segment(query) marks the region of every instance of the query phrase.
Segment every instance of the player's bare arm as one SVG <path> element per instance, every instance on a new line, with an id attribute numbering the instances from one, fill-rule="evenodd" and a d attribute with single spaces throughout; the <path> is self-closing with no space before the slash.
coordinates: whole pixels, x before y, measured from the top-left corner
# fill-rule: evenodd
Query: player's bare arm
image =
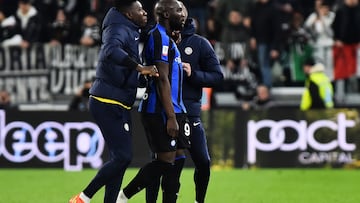
<path id="1" fill-rule="evenodd" d="M 158 70 L 155 65 L 145 66 L 140 65 L 142 64 L 138 64 L 136 68 L 136 69 L 140 74 L 145 75 L 153 76 L 158 77 L 159 75 Z"/>
<path id="2" fill-rule="evenodd" d="M 170 83 L 168 78 L 169 72 L 169 64 L 161 62 L 157 62 L 155 67 L 158 67 L 159 75 L 159 76 L 156 81 L 157 83 L 157 91 L 159 95 L 160 100 L 163 105 L 167 118 L 167 131 L 168 135 L 172 137 L 176 137 L 178 136 L 179 128 L 174 111 L 174 109 L 171 98 L 171 90 Z"/>

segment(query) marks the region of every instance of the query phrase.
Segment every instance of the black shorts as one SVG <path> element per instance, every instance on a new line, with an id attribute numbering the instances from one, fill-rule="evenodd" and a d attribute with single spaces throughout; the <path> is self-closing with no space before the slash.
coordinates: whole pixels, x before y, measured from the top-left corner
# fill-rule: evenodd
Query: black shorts
<path id="1" fill-rule="evenodd" d="M 142 116 L 142 121 L 145 131 L 148 142 L 151 149 L 154 153 L 161 152 L 168 152 L 175 151 L 178 149 L 184 149 L 190 147 L 190 143 L 189 138 L 191 133 L 189 121 L 186 114 L 176 114 L 176 118 L 179 126 L 179 135 L 177 138 L 173 138 L 167 134 L 166 123 L 166 117 L 161 114 L 147 114 L 143 113 Z"/>

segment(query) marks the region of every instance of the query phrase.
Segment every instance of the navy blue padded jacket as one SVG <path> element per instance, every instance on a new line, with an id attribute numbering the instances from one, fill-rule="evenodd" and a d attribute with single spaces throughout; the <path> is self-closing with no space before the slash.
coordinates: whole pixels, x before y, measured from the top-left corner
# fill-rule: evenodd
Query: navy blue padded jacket
<path id="1" fill-rule="evenodd" d="M 102 27 L 102 43 L 99 55 L 99 59 L 96 72 L 96 78 L 90 90 L 90 94 L 96 96 L 117 101 L 127 106 L 132 106 L 136 98 L 136 94 L 138 83 L 138 72 L 133 68 L 124 66 L 125 60 L 128 56 L 140 64 L 139 49 L 140 28 L 113 7 L 109 10 L 104 19 Z"/>
<path id="2" fill-rule="evenodd" d="M 218 85 L 222 85 L 223 79 L 223 75 L 221 70 L 219 61 L 215 53 L 213 48 L 207 39 L 195 33 L 195 27 L 194 23 L 192 19 L 187 19 L 185 26 L 181 34 L 182 40 L 178 46 L 181 53 L 181 58 L 183 62 L 190 63 L 192 68 L 192 73 L 190 77 L 185 76 L 183 84 L 183 99 L 185 106 L 187 110 L 188 116 L 200 116 L 201 107 L 202 89 L 204 87 L 213 87 Z"/>

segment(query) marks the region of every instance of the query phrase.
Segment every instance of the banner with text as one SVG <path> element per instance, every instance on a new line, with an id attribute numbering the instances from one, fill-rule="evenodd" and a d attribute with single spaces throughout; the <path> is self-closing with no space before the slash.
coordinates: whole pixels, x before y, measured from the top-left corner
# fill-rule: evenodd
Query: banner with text
<path id="1" fill-rule="evenodd" d="M 82 85 L 85 80 L 95 77 L 95 70 L 97 62 L 98 47 L 86 47 L 75 45 L 53 46 L 46 44 L 36 44 L 28 49 L 22 49 L 19 47 L 0 47 L 0 90 L 7 90 L 10 94 L 13 103 L 23 103 L 46 102 L 51 100 L 53 96 L 60 95 L 73 95 Z"/>
<path id="2" fill-rule="evenodd" d="M 108 158 L 108 153 L 100 130 L 88 112 L 61 112 L 39 111 L 28 111 L 24 112 L 16 111 L 8 111 L 0 110 L 0 168 L 63 168 L 66 170 L 80 170 L 84 168 L 99 168 Z M 138 167 L 151 160 L 150 153 L 142 127 L 133 127 L 133 146 L 136 146 L 136 150 L 133 150 L 133 160 L 130 166 Z M 132 111 L 136 126 L 141 126 L 139 115 L 136 111 Z"/>
<path id="3" fill-rule="evenodd" d="M 48 44 L 35 44 L 26 50 L 19 47 L 6 47 L 0 46 L 0 90 L 6 90 L 10 93 L 12 104 L 27 103 L 48 102 L 59 96 L 71 96 L 76 93 L 86 80 L 94 78 L 95 76 L 99 47 L 88 47 L 68 44 L 61 46 L 56 46 Z M 245 45 L 240 43 L 235 43 L 228 45 L 217 43 L 214 48 L 220 60 L 224 59 L 225 55 L 235 59 L 239 59 L 245 55 Z M 141 43 L 139 50 L 142 50 L 143 45 Z"/>
<path id="4" fill-rule="evenodd" d="M 235 134 L 236 144 L 235 149 L 239 153 L 238 157 L 247 157 L 242 163 L 237 162 L 236 166 L 248 165 L 262 167 L 322 167 L 326 166 L 335 167 L 355 166 L 359 164 L 360 156 L 360 119 L 359 110 L 347 109 L 321 110 L 308 111 L 304 112 L 294 109 L 274 109 L 269 111 L 259 112 L 251 111 L 245 116 L 239 113 L 238 126 L 244 126 L 244 131 L 240 134 Z M 238 147 L 246 147 L 242 149 Z"/>

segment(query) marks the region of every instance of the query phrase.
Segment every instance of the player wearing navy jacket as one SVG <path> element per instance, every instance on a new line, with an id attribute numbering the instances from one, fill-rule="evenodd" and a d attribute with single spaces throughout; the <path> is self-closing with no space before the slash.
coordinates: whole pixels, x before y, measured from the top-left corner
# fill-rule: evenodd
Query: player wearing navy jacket
<path id="1" fill-rule="evenodd" d="M 195 165 L 194 177 L 196 193 L 196 201 L 199 203 L 203 203 L 205 198 L 207 188 L 210 176 L 210 158 L 208 150 L 206 137 L 204 128 L 200 117 L 201 109 L 202 87 L 214 87 L 221 84 L 223 80 L 223 74 L 222 74 L 219 61 L 210 43 L 203 37 L 195 34 L 195 27 L 193 19 L 188 19 L 181 34 L 182 39 L 178 46 L 181 53 L 182 61 L 190 64 L 192 66 L 183 66 L 186 73 L 183 85 L 183 98 L 191 128 L 191 133 L 190 138 L 191 146 L 189 149 L 190 154 Z"/>
<path id="2" fill-rule="evenodd" d="M 110 160 L 103 165 L 96 175 L 83 191 L 79 194 L 70 199 L 69 203 L 89 203 L 94 194 L 105 185 L 105 192 L 104 203 L 115 203 L 122 181 L 124 173 L 132 158 L 131 121 L 130 114 L 130 110 L 135 100 L 138 83 L 138 73 L 158 76 L 156 66 L 140 66 L 139 48 L 140 27 L 145 26 L 147 19 L 147 13 L 144 11 L 140 2 L 135 0 L 114 0 L 115 6 L 109 10 L 104 19 L 102 27 L 102 45 L 100 51 L 96 74 L 96 78 L 90 90 L 89 109 L 101 131 L 109 150 Z"/>

